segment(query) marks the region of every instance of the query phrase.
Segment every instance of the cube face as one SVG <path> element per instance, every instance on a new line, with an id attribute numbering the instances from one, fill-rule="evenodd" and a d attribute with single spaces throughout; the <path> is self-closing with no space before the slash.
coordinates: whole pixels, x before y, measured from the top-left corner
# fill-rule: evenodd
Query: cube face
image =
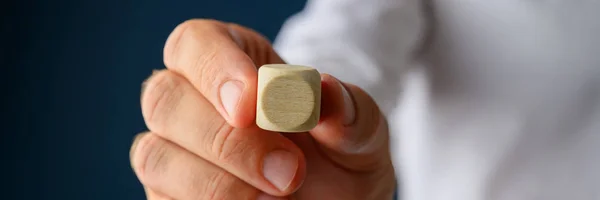
<path id="1" fill-rule="evenodd" d="M 261 101 L 263 114 L 271 123 L 279 125 L 283 129 L 294 129 L 306 123 L 313 114 L 315 107 L 315 92 L 307 82 L 299 77 L 286 75 L 286 76 L 277 77 L 269 81 L 263 89 L 262 97 L 262 101 Z"/>
<path id="2" fill-rule="evenodd" d="M 304 132 L 312 129 L 317 125 L 320 113 L 321 90 L 320 75 L 317 70 L 308 67 L 289 65 L 266 65 L 259 68 L 259 74 L 256 123 L 262 129 L 280 132 Z"/>

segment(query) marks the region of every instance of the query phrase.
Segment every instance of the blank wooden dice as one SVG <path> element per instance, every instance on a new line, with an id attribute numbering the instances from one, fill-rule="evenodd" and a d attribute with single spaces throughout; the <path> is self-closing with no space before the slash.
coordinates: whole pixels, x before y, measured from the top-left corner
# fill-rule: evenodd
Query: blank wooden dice
<path id="1" fill-rule="evenodd" d="M 320 73 L 315 69 L 309 67 L 303 66 L 279 64 L 262 65 L 258 71 L 258 86 L 257 109 L 256 122 L 259 127 L 266 130 L 281 132 L 302 132 L 309 131 L 317 125 L 320 116 L 321 96 L 321 82 Z"/>

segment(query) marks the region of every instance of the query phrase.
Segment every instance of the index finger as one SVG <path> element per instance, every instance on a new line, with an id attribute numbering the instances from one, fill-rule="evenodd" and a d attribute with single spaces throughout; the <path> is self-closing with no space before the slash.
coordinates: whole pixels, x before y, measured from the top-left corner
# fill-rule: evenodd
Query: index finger
<path id="1" fill-rule="evenodd" d="M 254 121 L 255 114 L 257 79 L 257 66 L 271 62 L 282 62 L 271 48 L 269 42 L 257 33 L 234 25 L 212 20 L 189 20 L 176 27 L 167 40 L 164 49 L 164 62 L 167 68 L 180 74 L 190 81 L 199 92 L 208 99 L 215 108 L 231 126 L 242 128 L 251 125 Z"/>

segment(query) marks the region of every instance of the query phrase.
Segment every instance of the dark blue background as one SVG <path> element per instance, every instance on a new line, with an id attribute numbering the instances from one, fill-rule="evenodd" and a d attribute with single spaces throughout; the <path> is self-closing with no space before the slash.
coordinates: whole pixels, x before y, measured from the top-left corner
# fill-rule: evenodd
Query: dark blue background
<path id="1" fill-rule="evenodd" d="M 0 5 L 1 23 L 0 62 L 4 76 L 0 79 L 4 87 L 1 93 L 3 118 L 2 141 L 2 179 L 0 199 L 79 199 L 84 200 L 103 199 L 144 199 L 142 188 L 129 167 L 128 152 L 133 135 L 145 130 L 139 106 L 140 84 L 150 73 L 152 69 L 162 68 L 162 47 L 167 36 L 178 23 L 191 18 L 213 18 L 238 23 L 251 27 L 273 40 L 285 18 L 302 9 L 304 0 L 181 0 L 177 1 L 159 0 L 19 0 L 13 1 L 3 1 Z"/>

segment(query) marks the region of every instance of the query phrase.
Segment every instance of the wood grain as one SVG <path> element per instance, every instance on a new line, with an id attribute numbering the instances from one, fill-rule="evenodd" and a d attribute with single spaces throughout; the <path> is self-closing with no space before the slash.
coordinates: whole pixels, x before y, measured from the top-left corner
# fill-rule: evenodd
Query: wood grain
<path id="1" fill-rule="evenodd" d="M 261 128 L 267 130 L 281 132 L 305 132 L 310 130 L 316 126 L 318 122 L 320 114 L 321 96 L 321 81 L 320 74 L 316 69 L 309 67 L 296 65 L 274 64 L 260 66 L 258 73 L 258 86 L 257 109 L 256 124 Z"/>

